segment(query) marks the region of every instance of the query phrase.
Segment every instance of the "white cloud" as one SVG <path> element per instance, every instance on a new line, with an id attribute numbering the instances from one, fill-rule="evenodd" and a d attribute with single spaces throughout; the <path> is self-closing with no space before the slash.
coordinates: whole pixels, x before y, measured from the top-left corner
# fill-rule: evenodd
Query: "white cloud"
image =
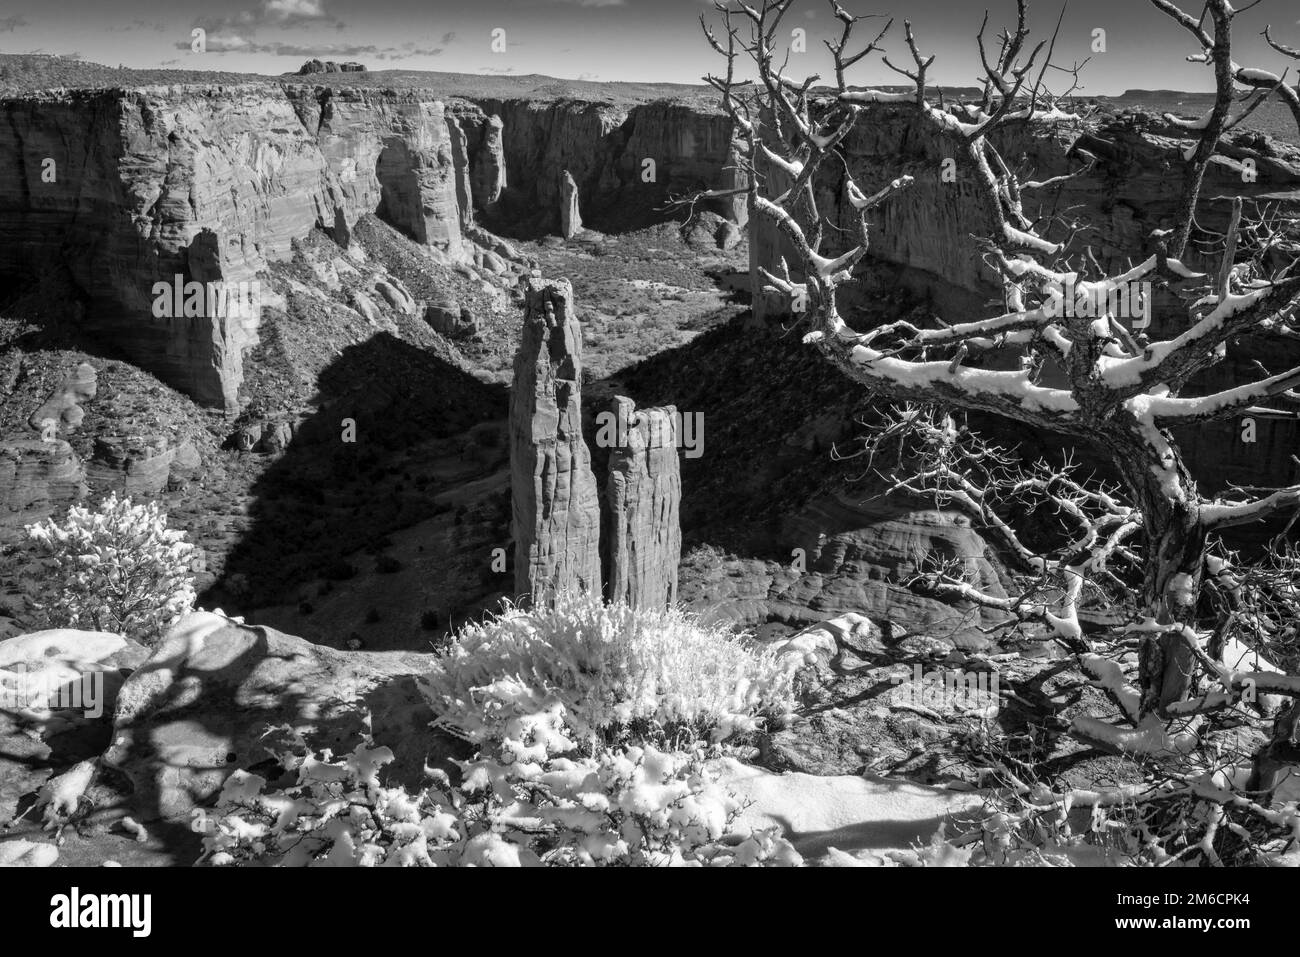
<path id="1" fill-rule="evenodd" d="M 330 21 L 334 19 L 325 12 L 322 0 L 263 0 L 261 15 L 265 22 L 272 22 L 278 24 L 302 23 L 316 21 Z"/>

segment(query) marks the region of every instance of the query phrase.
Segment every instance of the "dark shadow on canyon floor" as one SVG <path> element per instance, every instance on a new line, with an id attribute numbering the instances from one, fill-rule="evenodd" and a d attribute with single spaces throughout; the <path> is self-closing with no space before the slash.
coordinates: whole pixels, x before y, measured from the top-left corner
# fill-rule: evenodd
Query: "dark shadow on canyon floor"
<path id="1" fill-rule="evenodd" d="M 267 464 L 254 484 L 249 526 L 232 548 L 218 579 L 199 602 L 231 611 L 294 602 L 296 590 L 309 582 L 338 582 L 341 590 L 358 572 L 355 555 L 364 550 L 382 567 L 388 534 L 448 513 L 449 520 L 462 518 L 446 493 L 498 467 L 505 440 L 482 424 L 501 421 L 506 414 L 507 390 L 489 385 L 427 351 L 382 332 L 361 343 L 347 347 L 319 377 L 316 413 L 298 423 L 284 452 Z M 443 555 L 449 565 L 456 561 L 456 555 Z"/>

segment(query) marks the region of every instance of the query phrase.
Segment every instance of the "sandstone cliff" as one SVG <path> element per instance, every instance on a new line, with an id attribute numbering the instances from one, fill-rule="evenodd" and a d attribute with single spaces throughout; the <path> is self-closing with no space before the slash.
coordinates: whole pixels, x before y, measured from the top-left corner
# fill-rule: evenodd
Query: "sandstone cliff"
<path id="1" fill-rule="evenodd" d="M 330 178 L 323 159 L 288 103 L 273 87 L 251 86 L 231 89 L 155 89 L 56 94 L 0 102 L 0 276 L 14 278 L 59 265 L 67 268 L 88 305 L 82 324 L 87 332 L 110 341 L 142 366 L 213 406 L 234 406 L 244 349 L 256 340 L 256 321 L 208 316 L 155 317 L 153 284 L 178 276 L 199 281 L 251 281 L 268 259 L 288 255 L 290 242 L 310 229 L 330 203 Z"/>
<path id="2" fill-rule="evenodd" d="M 418 242 L 438 248 L 454 259 L 463 256 L 453 139 L 441 100 L 430 100 L 413 91 L 285 87 L 285 92 L 305 129 L 311 133 L 331 173 L 336 177 L 342 202 L 350 222 L 365 211 L 375 211 Z"/>
<path id="3" fill-rule="evenodd" d="M 607 507 L 605 550 L 607 556 L 606 595 L 610 601 L 624 601 L 636 608 L 662 608 L 677 601 L 678 567 L 681 555 L 680 505 L 681 489 L 678 449 L 677 410 L 672 406 L 637 410 L 633 400 L 618 395 L 611 403 L 609 424 L 613 431 L 605 492 Z"/>
<path id="4" fill-rule="evenodd" d="M 582 434 L 581 395 L 581 328 L 574 309 L 572 289 L 567 279 L 551 283 L 532 277 L 526 286 L 526 311 L 521 344 L 516 357 L 509 421 L 512 492 L 512 526 L 515 543 L 515 591 L 538 600 L 549 593 L 574 588 L 600 592 L 599 497 L 588 448 Z"/>
<path id="5" fill-rule="evenodd" d="M 243 352 L 257 341 L 258 315 L 158 315 L 154 283 L 175 280 L 230 284 L 255 281 L 269 262 L 289 258 L 293 243 L 319 225 L 346 243 L 348 230 L 361 214 L 377 211 L 413 238 L 454 260 L 464 258 L 453 144 L 441 103 L 394 91 L 334 91 L 253 83 L 237 87 L 181 87 L 51 94 L 0 101 L 0 277 L 13 279 L 56 267 L 66 269 L 87 304 L 81 328 L 116 345 L 137 364 L 206 404 L 232 411 L 238 406 Z"/>
<path id="6" fill-rule="evenodd" d="M 449 134 L 451 154 L 453 165 L 456 200 L 459 216 L 459 222 L 462 230 L 473 228 L 474 223 L 473 206 L 473 187 L 471 175 L 468 138 L 457 117 L 453 114 L 448 113 L 445 118 Z"/>
<path id="7" fill-rule="evenodd" d="M 1079 171 L 1095 156 L 1096 164 L 1083 174 L 1025 194 L 1025 214 L 1045 222 L 1062 210 L 1091 228 L 1071 237 L 1060 221 L 1042 228 L 1053 241 L 1073 240 L 1069 251 L 1080 254 L 1087 245 L 1103 268 L 1117 272 L 1153 252 L 1152 230 L 1170 227 L 1182 186 L 1180 153 L 1187 146 L 1186 134 L 1159 117 L 1136 111 L 1080 122 L 1037 123 L 1003 128 L 993 138 L 1002 156 L 1039 183 Z M 987 212 L 977 198 L 973 172 L 957 164 L 951 181 L 943 176 L 944 161 L 957 155 L 952 143 L 929 123 L 918 121 L 910 107 L 878 103 L 867 107 L 842 146 L 847 166 L 859 188 L 870 194 L 903 173 L 914 176 L 914 185 L 872 212 L 871 259 L 902 268 L 905 278 L 955 308 L 980 308 L 997 289 L 996 277 L 983 262 L 972 238 L 991 235 Z M 1300 204 L 1300 150 L 1241 131 L 1228 137 L 1205 177 L 1197 221 L 1204 230 L 1224 232 L 1233 194 L 1285 204 Z M 853 236 L 850 219 L 856 212 L 845 201 L 841 177 L 818 183 L 818 208 L 841 229 L 827 234 L 831 253 L 835 236 Z M 784 248 L 769 223 L 754 223 L 755 265 L 775 266 Z M 1186 258 L 1197 269 L 1217 261 L 1217 253 L 1191 250 Z M 1160 336 L 1162 310 L 1158 310 L 1150 334 Z M 1165 324 L 1185 321 L 1163 309 Z M 1243 175 L 1247 163 L 1253 166 L 1253 175 Z"/>
<path id="8" fill-rule="evenodd" d="M 250 283 L 272 262 L 289 258 L 294 241 L 321 227 L 345 246 L 358 217 L 374 212 L 450 262 L 472 260 L 471 240 L 499 252 L 494 240 L 474 230 L 474 209 L 493 210 L 505 196 L 547 230 L 559 229 L 560 170 L 571 170 L 582 209 L 651 216 L 671 193 L 717 184 L 730 144 L 726 118 L 664 103 L 622 109 L 600 104 L 523 101 L 458 102 L 451 111 L 429 91 L 316 86 L 304 81 L 45 92 L 0 100 L 0 279 L 22 278 L 54 267 L 67 269 L 87 307 L 80 325 L 89 334 L 112 342 L 137 364 L 205 404 L 234 412 L 238 407 L 244 352 L 258 342 L 258 316 L 156 315 L 154 283 L 176 279 L 206 283 Z"/>
<path id="9" fill-rule="evenodd" d="M 258 316 L 155 316 L 153 283 L 178 277 L 203 282 L 252 282 L 270 263 L 291 256 L 293 242 L 320 227 L 345 246 L 359 216 L 376 212 L 447 262 L 491 263 L 481 250 L 503 251 L 477 224 L 520 231 L 560 231 L 565 200 L 575 197 L 586 226 L 608 230 L 661 218 L 666 200 L 697 188 L 743 186 L 729 120 L 715 110 L 666 101 L 630 105 L 549 99 L 439 99 L 429 90 L 362 88 L 288 80 L 223 86 L 185 86 L 42 93 L 0 100 L 0 280 L 11 281 L 54 268 L 66 269 L 87 307 L 77 326 L 121 349 L 135 363 L 209 406 L 237 410 L 245 353 L 260 337 Z M 850 168 L 865 191 L 904 171 L 917 185 L 874 213 L 872 256 L 884 275 L 926 289 L 947 312 L 983 309 L 994 287 L 969 238 L 988 232 L 965 171 L 948 183 L 939 174 L 949 145 L 897 105 L 870 106 L 843 148 Z M 1115 268 L 1149 251 L 1150 230 L 1166 225 L 1179 189 L 1180 131 L 1147 114 L 1130 113 L 1081 124 L 1025 126 L 1000 133 L 1000 151 L 1041 181 L 1074 171 L 1096 156 L 1092 170 L 1030 196 L 1031 215 L 1071 208 L 1098 229 L 1080 238 L 1104 266 Z M 1239 132 L 1208 171 L 1199 222 L 1221 230 L 1233 192 L 1292 208 L 1300 199 L 1300 153 Z M 754 267 L 775 265 L 782 245 L 762 223 L 753 223 L 750 247 Z M 1294 421 L 1261 422 L 1259 448 L 1284 450 L 1300 438 Z M 837 226 L 847 226 L 840 182 L 821 183 L 820 210 Z M 1157 303 L 1153 336 L 1175 331 L 1184 318 L 1168 303 Z M 728 197 L 711 204 L 729 223 L 745 221 L 743 197 Z M 1268 457 L 1271 481 L 1289 481 L 1289 455 Z M 784 307 L 757 297 L 756 313 Z M 1232 437 L 1216 431 L 1209 444 L 1220 445 Z M 566 169 L 574 187 L 563 195 Z"/>
<path id="10" fill-rule="evenodd" d="M 331 60 L 324 61 L 314 58 L 306 61 L 297 71 L 297 75 L 307 75 L 325 73 L 367 72 L 367 68 L 361 63 L 354 61 L 346 61 L 341 63 Z"/>
<path id="11" fill-rule="evenodd" d="M 732 142 L 730 119 L 713 109 L 702 110 L 666 101 L 624 107 L 571 100 L 556 101 L 483 99 L 459 106 L 461 122 L 481 144 L 471 159 L 476 208 L 501 203 L 494 216 L 498 226 L 523 232 L 558 232 L 563 184 L 559 172 L 567 169 L 576 185 L 578 200 L 589 226 L 609 230 L 663 219 L 662 209 L 669 198 L 699 189 L 728 185 L 730 174 L 725 169 Z M 719 201 L 709 205 L 730 218 L 737 217 L 733 203 Z"/>

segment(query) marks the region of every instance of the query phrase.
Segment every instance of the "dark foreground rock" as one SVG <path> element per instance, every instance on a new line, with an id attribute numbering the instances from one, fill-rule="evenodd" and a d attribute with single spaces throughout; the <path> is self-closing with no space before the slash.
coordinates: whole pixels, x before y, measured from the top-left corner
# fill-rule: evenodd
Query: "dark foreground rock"
<path id="1" fill-rule="evenodd" d="M 236 769 L 248 769 L 277 783 L 283 755 L 327 748 L 346 754 L 367 734 L 393 749 L 397 758 L 388 770 L 392 780 L 415 786 L 422 782 L 424 765 L 436 766 L 461 750 L 457 741 L 428 728 L 433 716 L 415 686 L 413 677 L 429 669 L 433 655 L 407 652 L 341 652 L 266 627 L 250 626 L 214 613 L 197 612 L 180 621 L 147 662 L 130 677 L 119 692 L 113 719 L 113 737 L 102 764 L 126 776 L 134 790 L 133 804 L 141 820 L 179 821 L 216 795 L 228 775 Z"/>

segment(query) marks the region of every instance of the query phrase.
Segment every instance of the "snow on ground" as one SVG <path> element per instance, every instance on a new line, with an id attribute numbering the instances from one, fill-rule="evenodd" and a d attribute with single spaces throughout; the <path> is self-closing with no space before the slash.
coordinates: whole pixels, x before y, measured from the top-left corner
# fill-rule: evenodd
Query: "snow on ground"
<path id="1" fill-rule="evenodd" d="M 721 782 L 750 804 L 740 819 L 755 829 L 778 825 L 800 853 L 810 861 L 827 857 L 829 848 L 856 855 L 863 851 L 880 858 L 889 852 L 907 852 L 915 845 L 927 845 L 949 815 L 968 820 L 977 816 L 983 803 L 980 793 L 955 791 L 872 776 L 822 776 L 800 773 L 778 774 L 727 758 L 721 760 Z"/>
<path id="2" fill-rule="evenodd" d="M 52 866 L 59 856 L 58 849 L 50 843 L 18 839 L 0 842 L 0 867 L 45 867 Z"/>
<path id="3" fill-rule="evenodd" d="M 116 634 L 72 629 L 52 629 L 10 638 L 0 643 L 0 668 L 11 668 L 16 664 L 51 659 L 63 661 L 98 662 L 124 649 L 127 643 L 124 638 Z"/>
<path id="4" fill-rule="evenodd" d="M 712 291 L 700 291 L 655 280 L 637 279 L 629 280 L 630 285 L 637 290 L 655 292 L 662 296 L 711 295 Z"/>

